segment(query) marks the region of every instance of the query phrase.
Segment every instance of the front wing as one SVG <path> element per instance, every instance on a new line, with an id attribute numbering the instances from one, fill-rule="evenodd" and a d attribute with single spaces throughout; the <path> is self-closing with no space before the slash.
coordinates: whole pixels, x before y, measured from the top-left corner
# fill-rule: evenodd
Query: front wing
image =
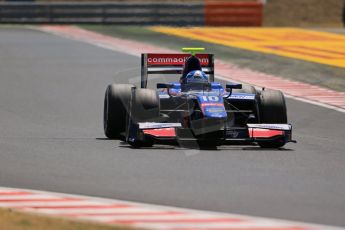
<path id="1" fill-rule="evenodd" d="M 289 124 L 247 124 L 247 127 L 236 127 L 226 128 L 218 132 L 222 132 L 221 137 L 217 136 L 215 140 L 221 145 L 232 144 L 245 144 L 272 141 L 283 141 L 284 143 L 295 142 L 292 138 L 292 126 Z M 158 144 L 166 144 L 177 143 L 181 141 L 203 141 L 203 137 L 195 137 L 189 129 L 182 128 L 180 123 L 166 123 L 146 122 L 142 122 L 144 123 L 132 124 L 128 137 L 128 141 L 139 140 L 140 141 L 149 139 Z M 204 141 L 209 141 L 211 137 L 207 137 Z"/>

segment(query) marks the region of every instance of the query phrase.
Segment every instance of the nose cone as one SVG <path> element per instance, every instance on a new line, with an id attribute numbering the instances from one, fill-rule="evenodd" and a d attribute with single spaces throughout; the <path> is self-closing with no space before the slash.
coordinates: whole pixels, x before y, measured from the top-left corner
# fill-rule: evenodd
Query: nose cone
<path id="1" fill-rule="evenodd" d="M 219 104 L 221 105 L 214 105 L 204 106 L 203 109 L 203 113 L 205 118 L 226 118 L 227 116 L 227 114 L 223 105 L 224 104 Z"/>

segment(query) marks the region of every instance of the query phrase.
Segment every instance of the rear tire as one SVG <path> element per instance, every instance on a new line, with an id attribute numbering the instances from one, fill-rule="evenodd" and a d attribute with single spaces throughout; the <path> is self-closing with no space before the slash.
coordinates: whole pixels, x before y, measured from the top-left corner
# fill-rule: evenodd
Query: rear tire
<path id="1" fill-rule="evenodd" d="M 281 91 L 275 90 L 263 90 L 260 95 L 260 102 L 259 106 L 260 116 L 260 123 L 273 124 L 287 124 L 287 112 L 285 100 L 284 96 Z M 280 139 L 279 140 L 264 142 L 258 142 L 259 146 L 265 148 L 279 148 L 285 145 L 285 141 Z"/>
<path id="2" fill-rule="evenodd" d="M 130 84 L 112 84 L 107 87 L 105 95 L 104 106 L 104 120 L 103 118 L 104 130 L 105 136 L 111 139 L 121 139 L 121 133 L 125 132 L 126 128 L 126 121 L 128 113 L 128 106 L 131 99 L 131 89 L 135 86 Z"/>
<path id="3" fill-rule="evenodd" d="M 147 89 L 136 89 L 134 94 L 134 98 L 132 100 L 132 106 L 131 121 L 135 123 L 142 122 L 152 122 L 157 121 L 157 118 L 159 118 L 159 113 L 160 109 L 159 105 L 159 98 L 157 93 L 155 90 Z M 137 140 L 129 142 L 130 145 L 135 148 L 146 147 L 151 147 L 155 142 L 150 138 L 145 137 L 145 140 Z"/>
<path id="4" fill-rule="evenodd" d="M 255 101 L 256 101 L 249 109 L 251 109 L 252 110 L 255 117 L 255 119 L 248 120 L 247 123 L 257 123 L 260 118 L 259 118 L 260 116 L 258 112 L 258 104 L 256 103 L 258 100 L 259 94 L 255 88 L 254 86 L 250 85 L 242 85 L 242 89 L 233 89 L 233 92 L 238 93 L 254 94 L 256 99 Z"/>
<path id="5" fill-rule="evenodd" d="M 256 94 L 257 92 L 255 88 L 256 87 L 254 87 L 250 85 L 242 85 L 242 89 L 233 89 L 233 92 L 240 93 Z"/>

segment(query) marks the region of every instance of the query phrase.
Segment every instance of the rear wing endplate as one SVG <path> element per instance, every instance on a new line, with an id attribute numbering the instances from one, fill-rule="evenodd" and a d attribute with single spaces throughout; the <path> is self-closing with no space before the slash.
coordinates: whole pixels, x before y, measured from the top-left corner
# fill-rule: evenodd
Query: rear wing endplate
<path id="1" fill-rule="evenodd" d="M 179 53 L 175 54 L 166 54 L 150 53 L 146 53 L 141 55 L 141 88 L 147 88 L 148 74 L 182 74 L 184 64 L 186 59 L 192 55 L 190 54 Z M 195 56 L 199 58 L 202 68 L 203 72 L 205 72 L 209 77 L 209 82 L 214 82 L 214 54 L 196 54 Z"/>

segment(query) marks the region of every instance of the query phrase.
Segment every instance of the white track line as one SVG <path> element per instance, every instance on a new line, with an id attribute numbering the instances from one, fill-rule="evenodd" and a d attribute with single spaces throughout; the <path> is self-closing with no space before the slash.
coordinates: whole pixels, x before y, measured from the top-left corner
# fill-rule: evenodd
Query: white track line
<path id="1" fill-rule="evenodd" d="M 136 208 L 128 207 L 130 208 L 112 209 L 101 209 L 96 212 L 98 213 L 95 213 L 95 209 L 84 208 L 82 209 L 65 209 L 61 210 L 51 209 L 44 209 L 36 210 L 37 212 L 45 214 L 59 214 L 69 216 L 79 216 L 91 214 L 95 214 L 99 215 L 106 214 L 104 215 L 111 214 L 117 215 L 120 214 L 126 214 L 139 213 L 143 214 L 147 213 L 158 212 L 158 211 L 162 212 L 163 211 L 156 209 L 140 208 L 134 207 Z M 27 208 L 27 210 L 32 210 L 29 208 Z"/>

